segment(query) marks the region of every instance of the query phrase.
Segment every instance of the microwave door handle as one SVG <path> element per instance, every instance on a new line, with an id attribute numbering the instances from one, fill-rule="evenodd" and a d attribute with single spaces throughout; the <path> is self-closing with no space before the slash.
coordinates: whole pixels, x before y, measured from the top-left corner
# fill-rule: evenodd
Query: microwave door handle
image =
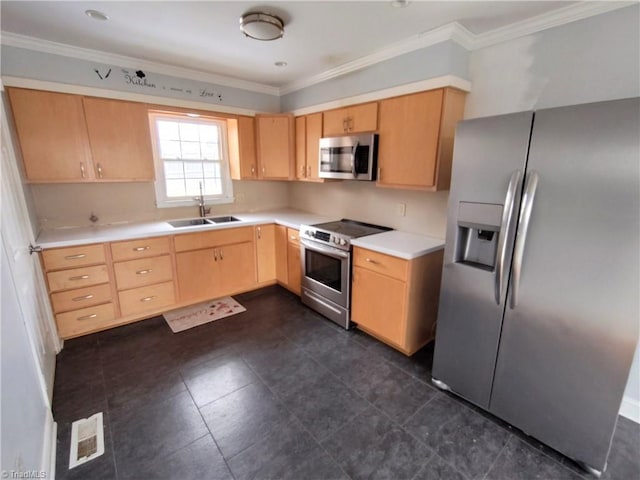
<path id="1" fill-rule="evenodd" d="M 356 163 L 355 161 L 356 157 L 356 153 L 359 146 L 359 142 L 357 140 L 354 146 L 352 153 L 351 166 L 352 174 L 354 178 L 357 178 Z"/>

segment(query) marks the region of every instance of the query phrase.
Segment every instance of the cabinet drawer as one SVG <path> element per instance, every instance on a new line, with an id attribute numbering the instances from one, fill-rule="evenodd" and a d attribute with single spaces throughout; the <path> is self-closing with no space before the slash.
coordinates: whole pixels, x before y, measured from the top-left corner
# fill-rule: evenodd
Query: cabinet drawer
<path id="1" fill-rule="evenodd" d="M 49 283 L 50 291 L 53 292 L 72 289 L 105 283 L 109 283 L 109 277 L 106 265 L 98 265 L 96 266 L 79 268 L 47 273 L 47 278 Z"/>
<path id="2" fill-rule="evenodd" d="M 171 280 L 173 276 L 172 269 L 171 259 L 169 255 L 163 255 L 163 256 L 147 258 L 116 263 L 114 265 L 116 281 L 118 290 L 124 290 L 154 284 Z"/>
<path id="3" fill-rule="evenodd" d="M 121 292 L 119 292 L 120 307 L 123 316 L 132 315 L 154 310 L 163 307 L 167 307 L 175 304 L 175 295 L 173 282 L 166 282 L 160 284 L 143 287 Z"/>
<path id="4" fill-rule="evenodd" d="M 404 281 L 407 281 L 408 275 L 408 269 L 409 261 L 370 250 L 355 247 L 354 250 L 354 265 Z"/>
<path id="5" fill-rule="evenodd" d="M 169 237 L 158 237 L 156 238 L 151 238 L 128 241 L 111 243 L 111 251 L 114 262 L 156 256 L 170 253 Z"/>
<path id="6" fill-rule="evenodd" d="M 299 230 L 294 229 L 290 228 L 287 228 L 287 239 L 289 243 L 292 243 L 296 245 L 299 245 Z"/>
<path id="7" fill-rule="evenodd" d="M 103 244 L 96 244 L 92 245 L 87 245 L 57 249 L 45 250 L 42 252 L 45 270 L 48 271 L 72 268 L 87 265 L 105 263 L 105 253 Z"/>
<path id="8" fill-rule="evenodd" d="M 223 245 L 253 241 L 253 227 L 242 227 L 240 228 L 233 228 L 199 233 L 176 235 L 174 238 L 176 252 L 195 250 L 216 247 Z"/>
<path id="9" fill-rule="evenodd" d="M 107 303 L 70 312 L 57 314 L 56 319 L 59 335 L 63 338 L 67 338 L 80 335 L 86 333 L 107 327 L 115 323 L 115 311 L 112 303 Z"/>
<path id="10" fill-rule="evenodd" d="M 102 284 L 83 288 L 55 293 L 51 295 L 51 301 L 54 312 L 57 313 L 69 311 L 109 302 L 111 301 L 111 286 L 108 284 Z"/>

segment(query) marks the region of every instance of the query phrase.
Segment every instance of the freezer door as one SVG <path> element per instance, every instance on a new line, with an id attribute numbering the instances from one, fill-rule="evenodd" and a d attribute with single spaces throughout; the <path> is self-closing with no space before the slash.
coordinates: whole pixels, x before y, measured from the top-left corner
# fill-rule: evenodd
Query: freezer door
<path id="1" fill-rule="evenodd" d="M 568 456 L 602 472 L 604 468 L 638 337 L 640 241 L 640 180 L 639 157 L 640 102 L 638 98 L 537 111 L 535 117 L 526 176 L 538 175 L 538 185 L 532 205 L 528 231 L 521 259 L 515 254 L 512 283 L 519 282 L 518 296 L 505 313 L 490 408 L 493 413 Z M 521 235 L 523 225 L 519 225 L 516 246 L 524 239 Z M 515 278 L 516 264 L 521 261 L 520 278 Z"/>
<path id="2" fill-rule="evenodd" d="M 454 158 L 448 214 L 445 254 L 434 357 L 433 378 L 473 403 L 488 408 L 505 299 L 511 252 L 509 237 L 503 225 L 511 210 L 512 216 L 511 238 L 515 232 L 514 228 L 519 205 L 521 172 L 524 172 L 533 116 L 532 112 L 514 114 L 466 121 L 458 125 L 454 146 Z M 507 198 L 510 185 L 512 190 Z"/>

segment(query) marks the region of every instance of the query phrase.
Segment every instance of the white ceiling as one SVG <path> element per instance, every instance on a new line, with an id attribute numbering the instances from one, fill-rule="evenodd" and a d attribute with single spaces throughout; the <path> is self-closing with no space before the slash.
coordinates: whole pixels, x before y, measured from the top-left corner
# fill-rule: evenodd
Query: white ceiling
<path id="1" fill-rule="evenodd" d="M 474 34 L 480 34 L 565 7 L 576 2 L 558 1 L 413 1 L 405 8 L 394 8 L 389 1 L 358 1 L 236 2 L 206 1 L 193 2 L 107 1 L 78 2 L 68 1 L 1 1 L 1 31 L 69 45 L 226 76 L 278 87 L 309 78 L 454 21 L 458 22 Z M 239 17 L 248 11 L 264 11 L 279 15 L 285 22 L 285 36 L 277 41 L 262 42 L 246 38 L 239 30 Z M 87 9 L 99 10 L 109 17 L 109 21 L 95 21 L 84 14 Z M 274 66 L 275 61 L 287 61 L 285 69 Z"/>

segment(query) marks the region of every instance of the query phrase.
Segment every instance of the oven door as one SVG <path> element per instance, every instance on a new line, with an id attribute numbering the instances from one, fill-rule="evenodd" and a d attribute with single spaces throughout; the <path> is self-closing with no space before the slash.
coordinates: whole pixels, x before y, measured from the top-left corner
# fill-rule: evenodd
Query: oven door
<path id="1" fill-rule="evenodd" d="M 350 252 L 337 249 L 310 241 L 301 239 L 302 286 L 347 309 L 349 308 L 350 292 Z"/>

